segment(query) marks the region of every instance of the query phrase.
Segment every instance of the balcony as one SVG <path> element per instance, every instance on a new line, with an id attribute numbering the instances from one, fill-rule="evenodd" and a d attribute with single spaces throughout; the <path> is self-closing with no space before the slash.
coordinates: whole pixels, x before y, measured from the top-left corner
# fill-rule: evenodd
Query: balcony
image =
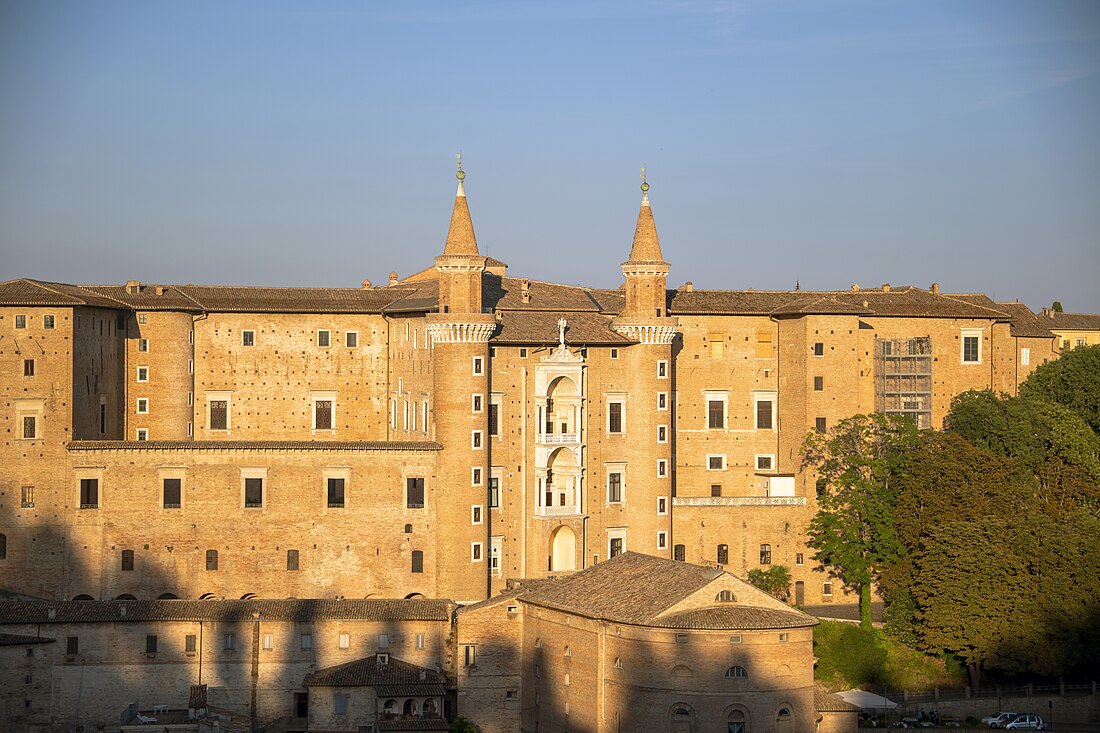
<path id="1" fill-rule="evenodd" d="M 551 434 L 543 433 L 538 435 L 537 440 L 541 443 L 547 445 L 553 445 L 574 444 L 580 442 L 579 433 L 565 433 Z"/>
<path id="2" fill-rule="evenodd" d="M 805 506 L 806 498 L 801 496 L 771 497 L 747 497 L 673 497 L 672 502 L 674 507 L 701 506 Z"/>
<path id="3" fill-rule="evenodd" d="M 536 516 L 549 517 L 578 516 L 582 513 L 577 506 L 555 506 L 551 507 L 537 507 L 536 512 Z"/>

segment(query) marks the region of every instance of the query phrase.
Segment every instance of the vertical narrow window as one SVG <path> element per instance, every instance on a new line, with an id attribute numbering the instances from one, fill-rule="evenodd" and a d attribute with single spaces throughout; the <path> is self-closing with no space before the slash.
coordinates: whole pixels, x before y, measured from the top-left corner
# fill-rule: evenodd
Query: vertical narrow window
<path id="1" fill-rule="evenodd" d="M 155 655 L 158 651 L 158 637 L 155 635 L 146 635 L 146 654 Z"/>
<path id="2" fill-rule="evenodd" d="M 207 571 L 218 571 L 219 559 L 218 551 L 214 549 L 208 549 L 205 554 L 205 563 Z"/>
<path id="3" fill-rule="evenodd" d="M 35 439 L 37 436 L 37 417 L 35 416 L 24 415 L 23 418 L 22 435 L 23 439 Z"/>
<path id="4" fill-rule="evenodd" d="M 162 496 L 163 500 L 162 504 L 163 508 L 181 508 L 182 480 L 179 478 L 163 478 L 163 492 Z"/>
<path id="5" fill-rule="evenodd" d="M 814 356 L 818 357 L 823 356 L 824 352 L 824 346 L 823 342 L 815 342 L 813 348 L 813 352 Z"/>
<path id="6" fill-rule="evenodd" d="M 79 637 L 73 636 L 69 636 L 66 640 L 66 654 L 71 656 L 79 653 Z"/>
<path id="7" fill-rule="evenodd" d="M 347 348 L 354 348 L 358 346 L 358 332 L 350 331 L 345 333 L 345 344 Z"/>
<path id="8" fill-rule="evenodd" d="M 80 508 L 87 509 L 98 508 L 99 498 L 99 480 L 94 478 L 80 480 Z"/>
<path id="9" fill-rule="evenodd" d="M 185 653 L 190 654 L 195 654 L 197 650 L 197 636 L 193 634 L 187 634 L 185 637 Z"/>
<path id="10" fill-rule="evenodd" d="M 23 376 L 27 377 L 31 377 L 35 376 L 35 359 L 23 359 Z"/>
<path id="11" fill-rule="evenodd" d="M 463 646 L 464 654 L 464 667 L 474 667 L 476 664 L 476 645 L 468 644 Z"/>
<path id="12" fill-rule="evenodd" d="M 667 410 L 667 393 L 663 392 L 657 393 L 657 410 Z"/>
<path id="13" fill-rule="evenodd" d="M 962 354 L 961 361 L 965 364 L 974 364 L 981 363 L 981 331 L 963 331 L 961 336 L 962 346 Z"/>
<path id="14" fill-rule="evenodd" d="M 772 340 L 772 336 L 771 332 L 761 331 L 757 333 L 756 348 L 756 358 L 771 358 L 773 355 Z"/>
<path id="15" fill-rule="evenodd" d="M 657 498 L 657 515 L 667 515 L 667 497 L 662 496 Z"/>
<path id="16" fill-rule="evenodd" d="M 424 556 L 423 551 L 417 550 L 413 550 L 411 553 L 411 573 L 424 573 Z"/>
<path id="17" fill-rule="evenodd" d="M 478 449 L 482 448 L 482 431 L 478 430 L 474 430 L 471 434 L 471 447 L 474 449 Z"/>
<path id="18" fill-rule="evenodd" d="M 261 508 L 263 505 L 264 483 L 264 479 L 259 477 L 246 477 L 244 480 L 244 506 L 247 508 Z"/>
<path id="19" fill-rule="evenodd" d="M 796 553 L 795 564 L 799 566 L 804 565 L 804 553 Z"/>
<path id="20" fill-rule="evenodd" d="M 483 481 L 483 471 L 481 467 L 473 467 L 471 471 L 471 484 L 474 486 L 478 486 L 482 485 Z"/>
<path id="21" fill-rule="evenodd" d="M 499 436 L 499 425 L 498 421 L 499 417 L 499 404 L 490 403 L 489 407 L 488 422 L 488 432 L 490 436 Z"/>
<path id="22" fill-rule="evenodd" d="M 6 534 L 0 533 L 0 560 L 7 560 L 7 539 Z"/>
<path id="23" fill-rule="evenodd" d="M 473 357 L 472 362 L 472 371 L 473 375 L 478 376 L 482 375 L 484 372 L 484 362 L 483 357 Z"/>
<path id="24" fill-rule="evenodd" d="M 716 558 L 716 562 L 723 565 L 728 564 L 728 544 L 718 544 L 717 547 Z"/>
<path id="25" fill-rule="evenodd" d="M 610 538 L 609 549 L 609 558 L 613 558 L 623 553 L 624 539 L 620 537 Z"/>
<path id="26" fill-rule="evenodd" d="M 262 641 L 262 648 L 266 651 L 272 651 L 274 647 L 273 638 L 273 634 L 267 633 L 263 634 Z"/>
<path id="27" fill-rule="evenodd" d="M 247 347 L 253 347 L 255 344 L 255 332 L 252 330 L 242 330 L 242 346 Z"/>
<path id="28" fill-rule="evenodd" d="M 816 417 L 815 420 L 815 430 L 819 433 L 825 433 L 827 430 L 827 422 L 825 417 Z"/>
<path id="29" fill-rule="evenodd" d="M 608 402 L 608 432 L 612 434 L 619 434 L 623 433 L 623 421 L 622 416 L 623 410 L 623 406 L 622 402 Z"/>
<path id="30" fill-rule="evenodd" d="M 121 555 L 121 571 L 133 571 L 135 563 L 134 560 L 134 550 L 122 550 Z"/>
<path id="31" fill-rule="evenodd" d="M 317 333 L 317 343 L 318 347 L 330 347 L 330 331 L 326 330 L 319 330 Z"/>
<path id="32" fill-rule="evenodd" d="M 712 399 L 708 401 L 708 429 L 723 429 L 725 425 L 725 401 Z"/>
<path id="33" fill-rule="evenodd" d="M 209 412 L 208 427 L 212 430 L 228 430 L 228 400 L 212 400 L 208 403 L 209 407 Z"/>
<path id="34" fill-rule="evenodd" d="M 773 402 L 770 400 L 756 400 L 756 429 L 773 429 Z"/>
<path id="35" fill-rule="evenodd" d="M 415 636 L 415 648 L 422 651 L 425 647 L 425 634 L 421 633 L 417 633 Z"/>
<path id="36" fill-rule="evenodd" d="M 663 531 L 657 532 L 657 549 L 667 549 L 667 532 Z"/>
<path id="37" fill-rule="evenodd" d="M 657 443 L 667 443 L 667 425 L 657 425 Z"/>
<path id="38" fill-rule="evenodd" d="M 21 508 L 34 508 L 34 485 L 23 485 L 21 488 Z"/>
<path id="39" fill-rule="evenodd" d="M 1030 348 L 1025 347 L 1020 349 L 1020 353 L 1021 365 L 1026 366 L 1030 364 Z"/>
<path id="40" fill-rule="evenodd" d="M 286 566 L 288 571 L 299 571 L 299 552 L 296 548 L 287 550 Z"/>
<path id="41" fill-rule="evenodd" d="M 345 478 L 331 477 L 327 479 L 327 506 L 330 508 L 343 508 L 345 505 Z"/>
<path id="42" fill-rule="evenodd" d="M 659 459 L 657 462 L 657 477 L 662 478 L 667 476 L 667 459 Z"/>
<path id="43" fill-rule="evenodd" d="M 622 503 L 622 474 L 618 472 L 612 472 L 608 474 L 608 503 Z"/>
<path id="44" fill-rule="evenodd" d="M 823 391 L 823 384 L 824 378 L 821 376 L 814 376 L 814 391 Z"/>
<path id="45" fill-rule="evenodd" d="M 227 633 L 224 637 L 224 650 L 229 651 L 234 651 L 236 648 L 236 635 L 233 633 Z"/>
<path id="46" fill-rule="evenodd" d="M 303 632 L 300 636 L 300 646 L 301 650 L 311 650 L 313 647 L 313 634 L 309 632 Z"/>
<path id="47" fill-rule="evenodd" d="M 686 550 L 685 545 L 681 544 L 676 544 L 674 547 L 674 560 L 684 562 L 686 558 Z"/>
<path id="48" fill-rule="evenodd" d="M 100 434 L 106 434 L 106 406 L 103 402 L 99 406 L 99 430 Z"/>
<path id="49" fill-rule="evenodd" d="M 491 477 L 489 481 L 489 495 L 488 504 L 490 508 L 495 508 L 500 506 L 500 481 L 499 477 Z"/>
<path id="50" fill-rule="evenodd" d="M 315 430 L 330 430 L 333 426 L 332 416 L 333 410 L 333 400 L 315 400 L 314 406 Z"/>
<path id="51" fill-rule="evenodd" d="M 770 544 L 760 544 L 760 564 L 767 565 L 772 563 L 772 552 Z"/>
<path id="52" fill-rule="evenodd" d="M 668 377 L 668 362 L 664 360 L 657 361 L 657 378 L 664 379 Z"/>
<path id="53" fill-rule="evenodd" d="M 481 562 L 483 558 L 483 544 L 480 542 L 473 542 L 471 545 L 471 562 Z"/>
<path id="54" fill-rule="evenodd" d="M 407 478 L 407 508 L 423 508 L 425 501 L 425 479 L 421 477 Z"/>
<path id="55" fill-rule="evenodd" d="M 471 507 L 471 523 L 475 525 L 482 524 L 482 515 L 483 507 L 479 505 L 475 505 Z"/>
<path id="56" fill-rule="evenodd" d="M 483 396 L 479 394 L 473 394 L 472 397 L 472 412 L 477 413 L 482 412 L 483 408 Z"/>

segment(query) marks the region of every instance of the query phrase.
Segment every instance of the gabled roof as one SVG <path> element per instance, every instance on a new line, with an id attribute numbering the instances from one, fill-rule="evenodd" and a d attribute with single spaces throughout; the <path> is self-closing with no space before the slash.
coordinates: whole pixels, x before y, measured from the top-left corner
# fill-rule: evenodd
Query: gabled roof
<path id="1" fill-rule="evenodd" d="M 304 621 L 334 619 L 381 621 L 417 620 L 422 621 L 450 621 L 451 602 L 444 599 L 250 599 L 242 600 L 64 601 L 0 601 L 0 623 L 41 624 L 64 623 L 146 621 L 251 621 L 255 612 L 268 621 Z"/>
<path id="2" fill-rule="evenodd" d="M 1014 337 L 1054 338 L 1049 326 L 1044 320 L 1031 311 L 1024 303 L 997 303 L 995 307 L 1005 312 L 1011 317 L 1010 335 Z"/>
<path id="3" fill-rule="evenodd" d="M 186 285 L 177 289 L 208 312 L 330 313 L 380 313 L 386 305 L 411 293 L 412 289 L 390 288 L 290 288 L 223 286 L 204 286 Z"/>
<path id="4" fill-rule="evenodd" d="M 1063 330 L 1075 330 L 1100 331 L 1100 314 L 1089 314 L 1048 311 L 1042 320 L 1050 323 L 1049 328 Z"/>
<path id="5" fill-rule="evenodd" d="M 44 306 L 92 306 L 114 308 L 123 308 L 123 304 L 110 298 L 72 285 L 21 278 L 0 283 L 0 304 L 11 305 Z"/>
<path id="6" fill-rule="evenodd" d="M 824 689 L 819 684 L 815 684 L 814 691 L 814 707 L 816 712 L 845 712 L 858 713 L 861 709 L 859 706 L 848 702 L 839 696 Z"/>
<path id="7" fill-rule="evenodd" d="M 611 317 L 595 313 L 581 312 L 541 312 L 507 311 L 502 314 L 497 331 L 492 338 L 493 344 L 557 344 L 559 340 L 558 319 L 565 318 L 567 322 L 566 341 L 568 345 L 627 344 L 634 343 L 610 328 Z"/>
<path id="8" fill-rule="evenodd" d="M 339 665 L 321 669 L 305 677 L 304 686 L 345 686 L 414 685 L 420 688 L 429 686 L 439 688 L 438 692 L 422 692 L 412 694 L 443 694 L 442 686 L 446 681 L 443 675 L 434 670 L 416 665 L 397 658 L 391 655 L 385 655 L 387 661 L 383 663 L 379 658 L 379 653 Z"/>

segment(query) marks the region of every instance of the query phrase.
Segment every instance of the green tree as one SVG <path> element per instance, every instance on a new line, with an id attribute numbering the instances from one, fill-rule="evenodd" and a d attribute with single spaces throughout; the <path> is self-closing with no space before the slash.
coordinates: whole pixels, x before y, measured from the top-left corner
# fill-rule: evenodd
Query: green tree
<path id="1" fill-rule="evenodd" d="M 808 526 L 808 545 L 815 550 L 814 559 L 826 565 L 848 587 L 859 592 L 861 625 L 870 629 L 872 589 L 882 569 L 898 559 L 904 550 L 895 533 L 894 513 L 898 490 L 897 479 L 904 473 L 907 453 L 918 443 L 919 432 L 913 422 L 903 416 L 874 414 L 855 416 L 842 420 L 828 433 L 810 433 L 803 444 L 804 466 L 815 468 L 822 482 L 818 498 L 819 510 Z"/>
<path id="2" fill-rule="evenodd" d="M 451 724 L 449 730 L 450 733 L 479 733 L 478 727 L 464 717 L 457 717 Z"/>
<path id="3" fill-rule="evenodd" d="M 1100 344 L 1075 348 L 1057 359 L 1046 363 L 1036 368 L 1020 387 L 1020 397 L 1040 399 L 1059 404 L 1078 414 L 1095 432 L 1100 433 Z"/>
<path id="4" fill-rule="evenodd" d="M 781 600 L 785 600 L 789 595 L 789 590 L 791 582 L 791 574 L 788 567 L 781 565 L 774 565 L 767 570 L 755 569 L 749 571 L 747 578 L 750 584 Z"/>
<path id="5" fill-rule="evenodd" d="M 1054 301 L 1052 305 L 1052 310 L 1055 312 L 1063 312 L 1063 304 L 1059 301 Z"/>

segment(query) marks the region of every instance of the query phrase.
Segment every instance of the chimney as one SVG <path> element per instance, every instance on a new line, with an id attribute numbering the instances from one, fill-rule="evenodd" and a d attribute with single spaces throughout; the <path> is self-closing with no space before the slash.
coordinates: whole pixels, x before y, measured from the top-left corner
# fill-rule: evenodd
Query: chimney
<path id="1" fill-rule="evenodd" d="M 52 608 L 48 609 L 48 618 L 52 620 L 56 618 L 56 608 Z"/>
<path id="2" fill-rule="evenodd" d="M 860 292 L 860 286 L 857 284 L 853 284 L 851 287 L 851 291 L 854 292 Z"/>
<path id="3" fill-rule="evenodd" d="M 693 285 L 692 281 L 687 281 L 684 286 L 684 290 L 687 292 L 693 292 Z"/>
<path id="4" fill-rule="evenodd" d="M 370 280 L 368 279 L 364 279 L 361 285 L 362 289 L 370 289 L 372 288 L 372 284 Z"/>
<path id="5" fill-rule="evenodd" d="M 524 303 L 530 303 L 530 281 L 526 278 L 521 279 L 521 301 Z"/>
<path id="6" fill-rule="evenodd" d="M 940 289 L 939 283 L 932 283 L 931 288 L 931 293 L 934 295 L 939 295 Z"/>
<path id="7" fill-rule="evenodd" d="M 155 287 L 155 292 L 157 296 L 163 296 L 167 289 L 164 285 L 159 285 Z"/>
<path id="8" fill-rule="evenodd" d="M 881 288 L 883 292 L 890 292 L 890 284 L 888 283 L 884 283 Z"/>
<path id="9" fill-rule="evenodd" d="M 392 271 L 389 275 L 389 285 L 395 285 L 398 280 L 398 276 L 396 271 Z"/>
<path id="10" fill-rule="evenodd" d="M 141 285 L 140 281 L 136 280 L 129 280 L 126 284 L 126 290 L 128 294 L 134 295 L 139 294 L 141 289 Z"/>

